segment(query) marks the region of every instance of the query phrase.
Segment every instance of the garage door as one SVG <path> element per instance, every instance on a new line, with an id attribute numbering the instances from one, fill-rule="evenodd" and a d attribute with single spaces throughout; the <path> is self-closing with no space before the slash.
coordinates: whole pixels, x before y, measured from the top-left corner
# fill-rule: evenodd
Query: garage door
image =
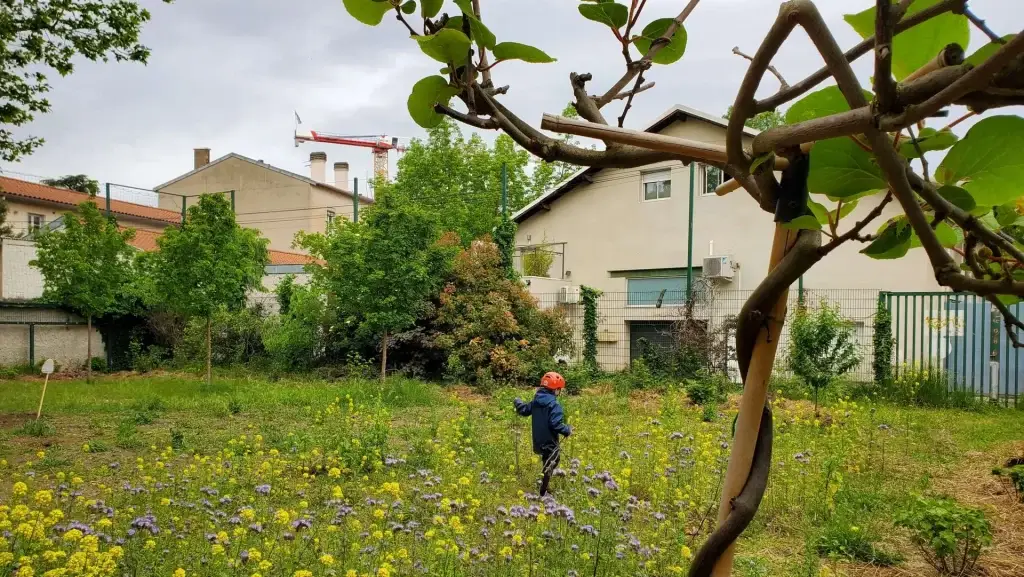
<path id="1" fill-rule="evenodd" d="M 673 345 L 672 330 L 672 321 L 634 321 L 629 323 L 630 343 L 630 364 L 636 359 L 641 357 L 643 352 L 639 339 L 645 339 L 649 345 L 660 348 L 666 351 L 670 351 Z"/>

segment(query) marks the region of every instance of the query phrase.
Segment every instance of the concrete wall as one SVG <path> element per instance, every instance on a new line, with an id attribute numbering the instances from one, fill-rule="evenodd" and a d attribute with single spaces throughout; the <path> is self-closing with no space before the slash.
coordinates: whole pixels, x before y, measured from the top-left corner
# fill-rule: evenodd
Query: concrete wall
<path id="1" fill-rule="evenodd" d="M 281 274 L 266 274 L 262 279 L 263 291 L 254 291 L 249 294 L 248 299 L 248 305 L 261 304 L 267 314 L 277 314 L 279 311 L 279 307 L 276 297 L 276 288 L 287 275 L 287 273 Z M 304 285 L 308 283 L 311 277 L 309 274 L 302 272 L 300 273 L 292 273 L 295 277 L 295 283 L 298 285 Z"/>
<path id="2" fill-rule="evenodd" d="M 565 242 L 565 268 L 575 285 L 588 285 L 609 293 L 626 293 L 628 280 L 618 275 L 614 278 L 609 271 L 620 271 L 683 268 L 687 266 L 687 232 L 690 167 L 675 160 L 636 169 L 606 169 L 594 174 L 592 183 L 578 186 L 551 203 L 548 211 L 540 210 L 518 225 L 517 245 Z M 700 268 L 704 257 L 713 255 L 733 257 L 738 266 L 732 282 L 717 281 L 720 298 L 738 300 L 743 292 L 754 289 L 767 273 L 769 249 L 774 229 L 773 216 L 760 210 L 757 204 L 741 189 L 723 197 L 703 195 L 702 167 L 694 164 L 694 214 L 693 265 Z M 859 254 L 862 244 L 849 242 L 814 267 L 804 278 L 805 287 L 812 289 L 877 289 L 895 291 L 940 291 L 923 249 L 916 249 L 900 260 L 878 261 Z M 663 134 L 724 145 L 725 128 L 693 118 L 667 127 Z M 671 198 L 644 202 L 640 176 L 646 171 L 671 170 Z M 863 217 L 881 198 L 867 198 L 843 221 L 849 224 Z M 613 319 L 602 319 L 602 328 L 629 334 L 622 327 L 627 321 L 621 313 Z M 892 202 L 878 222 L 900 212 L 897 204 Z M 617 358 L 629 342 L 608 343 Z M 818 194 L 813 198 L 831 208 L 832 203 Z"/>
<path id="3" fill-rule="evenodd" d="M 236 158 L 229 158 L 164 188 L 160 191 L 174 194 L 160 194 L 160 207 L 180 212 L 182 200 L 178 195 L 188 196 L 187 203 L 199 202 L 197 196 L 208 193 L 235 190 L 235 209 L 239 225 L 257 229 L 270 241 L 269 248 L 286 251 L 296 251 L 292 244 L 298 231 L 324 232 L 328 206 L 336 206 L 336 216 L 351 214 L 351 197 L 317 187 L 267 168 Z"/>
<path id="4" fill-rule="evenodd" d="M 87 327 L 83 325 L 37 324 L 34 328 L 34 351 L 36 364 L 50 357 L 63 369 L 75 369 L 84 367 L 87 359 Z M 30 338 L 30 330 L 28 325 L 0 324 L 0 365 L 12 366 L 29 364 Z M 32 308 L 3 306 L 0 302 L 0 322 L 83 323 L 84 319 L 61 310 L 50 308 Z M 104 357 L 106 352 L 99 331 L 94 328 L 92 335 L 92 353 L 94 357 Z"/>

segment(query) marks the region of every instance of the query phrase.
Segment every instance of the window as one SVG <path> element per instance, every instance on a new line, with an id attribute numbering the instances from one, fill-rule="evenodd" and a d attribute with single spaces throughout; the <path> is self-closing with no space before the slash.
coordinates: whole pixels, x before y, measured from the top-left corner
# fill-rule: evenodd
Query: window
<path id="1" fill-rule="evenodd" d="M 333 210 L 327 210 L 326 213 L 326 221 L 328 225 L 332 223 L 335 218 L 336 214 Z"/>
<path id="2" fill-rule="evenodd" d="M 677 277 L 635 278 L 627 278 L 627 306 L 638 307 L 679 306 L 685 304 L 686 294 L 686 276 Z"/>
<path id="3" fill-rule="evenodd" d="M 732 178 L 719 168 L 708 165 L 700 165 L 702 176 L 703 186 L 700 190 L 702 196 L 715 195 L 715 189 L 726 181 Z"/>
<path id="4" fill-rule="evenodd" d="M 43 215 L 28 213 L 28 228 L 29 232 L 37 231 L 43 227 L 45 223 L 45 219 Z"/>
<path id="5" fill-rule="evenodd" d="M 646 201 L 663 200 L 671 197 L 671 170 L 661 170 L 661 171 L 642 173 L 642 199 Z"/>

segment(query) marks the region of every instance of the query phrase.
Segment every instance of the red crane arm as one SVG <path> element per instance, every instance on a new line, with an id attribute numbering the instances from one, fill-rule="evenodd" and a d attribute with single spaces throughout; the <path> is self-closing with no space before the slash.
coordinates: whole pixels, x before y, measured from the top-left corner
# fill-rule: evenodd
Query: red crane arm
<path id="1" fill-rule="evenodd" d="M 370 148 L 376 150 L 381 150 L 386 151 L 391 150 L 404 151 L 406 147 L 395 146 L 384 137 L 368 137 L 364 139 L 340 136 L 321 132 L 311 131 L 303 133 L 297 131 L 295 135 L 295 141 L 304 141 L 326 143 Z"/>

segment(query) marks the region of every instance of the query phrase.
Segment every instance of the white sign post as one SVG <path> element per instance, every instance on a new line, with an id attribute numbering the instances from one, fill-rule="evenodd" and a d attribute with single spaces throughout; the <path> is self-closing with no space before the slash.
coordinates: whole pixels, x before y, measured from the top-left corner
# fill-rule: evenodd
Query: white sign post
<path id="1" fill-rule="evenodd" d="M 44 384 L 38 409 L 36 419 L 38 421 L 41 415 L 47 385 L 49 376 L 54 372 L 54 363 L 53 359 L 47 359 L 44 363 L 40 371 L 45 375 Z"/>

